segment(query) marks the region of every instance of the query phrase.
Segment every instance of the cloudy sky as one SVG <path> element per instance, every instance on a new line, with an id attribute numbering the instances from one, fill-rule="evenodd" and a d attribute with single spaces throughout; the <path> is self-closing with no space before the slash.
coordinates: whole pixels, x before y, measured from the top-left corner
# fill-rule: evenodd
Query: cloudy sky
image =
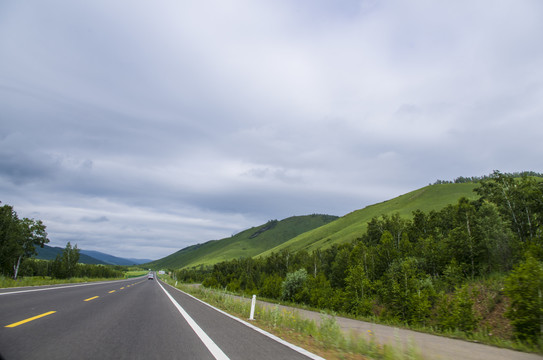
<path id="1" fill-rule="evenodd" d="M 75 1 L 5 0 L 0 3 L 0 201 L 14 206 L 19 215 L 44 220 L 53 246 L 64 246 L 68 240 L 82 248 L 124 257 L 159 258 L 190 245 L 224 237 L 269 220 L 314 213 L 341 215 L 442 180 L 489 174 L 495 169 L 507 172 L 528 170 L 543 172 L 543 3 L 539 0 L 464 0 L 444 1 L 345 0 L 201 1 L 171 0 Z"/>

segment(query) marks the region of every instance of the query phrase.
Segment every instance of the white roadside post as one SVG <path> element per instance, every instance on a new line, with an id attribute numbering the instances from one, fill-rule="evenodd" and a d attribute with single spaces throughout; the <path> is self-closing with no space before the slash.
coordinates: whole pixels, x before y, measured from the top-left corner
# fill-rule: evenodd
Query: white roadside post
<path id="1" fill-rule="evenodd" d="M 254 315 L 256 303 L 256 295 L 253 295 L 252 300 L 250 313 L 250 317 L 249 320 L 254 320 Z"/>

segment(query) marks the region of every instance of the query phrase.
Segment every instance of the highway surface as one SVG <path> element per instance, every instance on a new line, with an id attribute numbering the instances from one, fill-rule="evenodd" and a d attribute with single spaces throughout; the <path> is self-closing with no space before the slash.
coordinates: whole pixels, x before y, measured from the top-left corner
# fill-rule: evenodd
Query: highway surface
<path id="1" fill-rule="evenodd" d="M 294 346 L 280 342 L 221 312 L 217 311 L 195 299 L 163 283 L 143 278 L 97 283 L 21 288 L 0 289 L 0 358 L 7 360 L 18 359 L 305 359 L 318 357 Z"/>

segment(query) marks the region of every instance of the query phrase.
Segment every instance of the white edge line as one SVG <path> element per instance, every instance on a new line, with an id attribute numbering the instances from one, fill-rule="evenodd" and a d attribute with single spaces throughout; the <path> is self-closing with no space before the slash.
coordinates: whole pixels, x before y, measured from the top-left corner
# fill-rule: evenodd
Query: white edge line
<path id="1" fill-rule="evenodd" d="M 170 300 L 185 319 L 201 340 L 208 349 L 217 360 L 230 360 L 226 355 L 200 327 L 168 292 L 158 281 L 158 284 L 166 294 Z"/>
<path id="2" fill-rule="evenodd" d="M 4 295 L 8 295 L 24 293 L 29 292 L 46 291 L 51 290 L 62 289 L 76 287 L 95 285 L 101 284 L 118 282 L 123 281 L 128 281 L 137 278 L 128 278 L 130 279 L 115 280 L 109 281 L 93 282 L 78 284 L 62 286 L 56 286 L 45 288 L 22 290 L 7 292 L 0 292 L 0 296 Z M 1 288 L 3 289 L 1 290 L 5 289 L 7 288 Z"/>
<path id="3" fill-rule="evenodd" d="M 292 344 L 264 330 L 221 310 L 177 288 L 165 283 L 165 284 L 182 293 L 200 302 L 221 313 L 237 321 L 258 332 L 286 346 L 312 359 L 317 360 L 327 360 L 302 348 Z"/>

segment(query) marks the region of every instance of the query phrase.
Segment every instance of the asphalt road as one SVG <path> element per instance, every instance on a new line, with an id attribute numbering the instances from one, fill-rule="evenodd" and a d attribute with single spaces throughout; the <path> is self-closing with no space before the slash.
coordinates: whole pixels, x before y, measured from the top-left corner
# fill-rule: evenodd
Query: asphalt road
<path id="1" fill-rule="evenodd" d="M 0 355 L 4 360 L 21 359 L 268 359 L 298 359 L 319 358 L 313 355 L 296 350 L 293 346 L 279 342 L 247 325 L 155 280 L 149 280 L 145 277 L 120 281 L 48 287 L 0 289 Z"/>

